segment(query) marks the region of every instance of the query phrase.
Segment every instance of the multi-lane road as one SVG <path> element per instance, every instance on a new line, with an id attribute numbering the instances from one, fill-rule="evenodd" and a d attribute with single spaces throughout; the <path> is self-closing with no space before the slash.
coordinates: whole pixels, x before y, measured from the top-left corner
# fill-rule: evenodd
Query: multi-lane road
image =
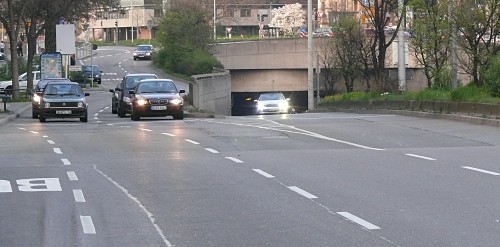
<path id="1" fill-rule="evenodd" d="M 0 247 L 42 246 L 59 247 L 76 246 L 201 246 L 371 246 L 497 246 L 500 241 L 500 198 L 497 190 L 500 186 L 500 132 L 499 128 L 442 120 L 424 119 L 392 115 L 329 113 L 231 117 L 210 119 L 186 118 L 180 121 L 169 118 L 147 118 L 137 122 L 111 114 L 111 92 L 95 91 L 88 98 L 90 107 L 88 124 L 73 120 L 50 120 L 41 124 L 27 112 L 19 118 L 0 127 Z M 104 72 L 102 87 L 113 88 L 125 73 L 152 72 L 167 76 L 152 68 L 150 61 L 133 61 L 130 48 L 102 48 L 93 60 Z"/>

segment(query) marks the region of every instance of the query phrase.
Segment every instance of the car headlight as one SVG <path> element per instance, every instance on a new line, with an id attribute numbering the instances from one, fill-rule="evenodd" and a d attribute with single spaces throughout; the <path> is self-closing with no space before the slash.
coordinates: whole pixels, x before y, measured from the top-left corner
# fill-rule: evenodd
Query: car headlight
<path id="1" fill-rule="evenodd" d="M 263 102 L 258 102 L 257 105 L 258 110 L 261 110 L 265 107 L 264 106 Z"/>
<path id="2" fill-rule="evenodd" d="M 40 104 L 41 97 L 37 94 L 34 94 L 33 98 L 34 99 L 32 100 L 38 104 Z"/>
<path id="3" fill-rule="evenodd" d="M 147 57 L 148 56 L 152 54 L 149 52 L 146 53 Z"/>
<path id="4" fill-rule="evenodd" d="M 173 99 L 169 101 L 170 103 L 174 105 L 178 105 L 182 103 L 182 99 L 175 98 L 177 99 Z"/>
<path id="5" fill-rule="evenodd" d="M 279 109 L 282 110 L 288 110 L 289 106 L 288 101 L 280 101 L 278 107 L 279 105 Z"/>
<path id="6" fill-rule="evenodd" d="M 143 106 L 141 105 L 145 105 L 149 102 L 147 100 L 143 99 L 138 99 L 137 102 L 137 104 Z"/>
<path id="7" fill-rule="evenodd" d="M 97 77 L 100 77 L 100 74 L 96 74 L 93 76 Z"/>
<path id="8" fill-rule="evenodd" d="M 130 104 L 131 101 L 129 97 L 124 96 L 123 99 L 123 101 L 129 104 Z"/>
<path id="9" fill-rule="evenodd" d="M 50 108 L 50 102 L 49 104 L 48 102 L 44 104 L 45 109 L 46 108 Z"/>
<path id="10" fill-rule="evenodd" d="M 83 108 L 85 104 L 83 103 L 85 102 L 78 102 L 78 106 L 79 108 Z"/>

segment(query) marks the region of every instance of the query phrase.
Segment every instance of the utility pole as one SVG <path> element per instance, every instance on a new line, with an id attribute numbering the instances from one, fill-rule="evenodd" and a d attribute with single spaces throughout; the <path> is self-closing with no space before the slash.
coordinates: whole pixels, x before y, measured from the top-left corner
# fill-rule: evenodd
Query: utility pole
<path id="1" fill-rule="evenodd" d="M 398 0 L 398 4 L 399 20 L 400 23 L 398 31 L 398 68 L 398 73 L 399 91 L 406 91 L 406 57 L 405 53 L 406 43 L 405 33 L 406 25 L 406 13 L 405 9 L 404 0 Z"/>
<path id="2" fill-rule="evenodd" d="M 131 6 L 130 10 L 131 20 L 131 37 L 132 35 L 131 40 L 133 44 L 134 41 L 134 27 L 133 20 L 134 22 L 133 15 L 133 0 L 131 0 Z"/>
<path id="3" fill-rule="evenodd" d="M 313 69 L 313 32 L 312 27 L 313 29 L 312 18 L 313 13 L 312 10 L 312 0 L 308 0 L 307 3 L 307 35 L 308 33 L 307 40 L 307 49 L 308 55 L 307 53 L 308 71 L 307 83 L 308 99 L 308 110 L 314 110 L 314 88 L 313 76 L 314 78 Z"/>
<path id="4" fill-rule="evenodd" d="M 458 82 L 457 73 L 458 75 L 457 54 L 456 52 L 457 48 L 457 41 L 456 22 L 455 18 L 454 11 L 456 7 L 455 4 L 455 0 L 451 0 L 449 1 L 448 10 L 449 17 L 451 21 L 450 23 L 451 25 L 451 41 L 450 56 L 451 64 L 450 77 L 452 89 L 456 89 L 457 87 L 457 80 Z"/>
<path id="5" fill-rule="evenodd" d="M 216 10 L 216 0 L 214 0 L 213 3 L 213 34 L 214 32 L 213 37 L 214 40 L 218 39 L 216 37 L 216 13 L 217 15 Z"/>

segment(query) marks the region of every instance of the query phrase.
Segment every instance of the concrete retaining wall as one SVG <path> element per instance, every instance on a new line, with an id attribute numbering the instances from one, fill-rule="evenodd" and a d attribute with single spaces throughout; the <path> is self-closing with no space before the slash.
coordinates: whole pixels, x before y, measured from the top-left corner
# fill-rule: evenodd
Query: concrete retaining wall
<path id="1" fill-rule="evenodd" d="M 193 106 L 200 110 L 216 114 L 229 116 L 231 113 L 231 76 L 228 71 L 220 73 L 207 74 L 192 76 L 194 82 L 190 91 L 192 94 Z"/>

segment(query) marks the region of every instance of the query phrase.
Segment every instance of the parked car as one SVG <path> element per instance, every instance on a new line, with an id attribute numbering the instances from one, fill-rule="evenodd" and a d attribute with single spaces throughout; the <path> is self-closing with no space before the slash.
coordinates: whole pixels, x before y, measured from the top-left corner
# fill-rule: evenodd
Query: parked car
<path id="1" fill-rule="evenodd" d="M 101 71 L 98 65 L 82 65 L 82 73 L 85 78 L 93 78 L 93 81 L 99 83 L 97 84 L 101 84 L 102 80 L 101 79 L 103 71 Z"/>
<path id="2" fill-rule="evenodd" d="M 112 96 L 112 105 L 113 103 L 113 97 L 116 97 L 117 100 L 116 105 L 116 111 L 119 117 L 122 118 L 126 117 L 126 114 L 130 114 L 131 110 L 131 100 L 129 95 L 129 91 L 134 89 L 141 80 L 148 79 L 155 79 L 159 78 L 154 74 L 146 73 L 142 73 L 138 74 L 129 74 L 123 77 L 122 82 L 114 89 L 108 90 L 115 95 Z"/>
<path id="3" fill-rule="evenodd" d="M 269 93 L 262 93 L 259 97 L 255 102 L 257 103 L 257 114 L 284 113 L 289 113 L 290 108 L 289 103 L 289 98 L 285 98 L 285 97 L 282 93 L 278 92 L 271 92 Z"/>
<path id="4" fill-rule="evenodd" d="M 1 81 L 0 84 L 0 94 L 11 94 L 12 92 L 12 80 L 8 81 Z M 22 74 L 18 77 L 19 85 L 19 90 L 22 92 L 26 92 L 27 88 L 27 84 L 28 76 L 27 72 Z M 36 85 L 41 78 L 41 76 L 40 71 L 34 71 L 32 72 L 33 76 L 33 85 Z"/>
<path id="5" fill-rule="evenodd" d="M 151 60 L 152 56 L 154 52 L 154 49 L 152 45 L 138 45 L 134 51 L 133 54 L 133 58 L 134 60 L 141 59 L 146 59 Z"/>
<path id="6" fill-rule="evenodd" d="M 40 99 L 39 120 L 40 122 L 44 122 L 49 118 L 79 118 L 81 122 L 88 122 L 88 105 L 85 97 L 90 95 L 88 93 L 84 93 L 80 85 L 76 82 L 58 81 L 54 81 L 46 84 Z"/>
<path id="7" fill-rule="evenodd" d="M 64 78 L 49 78 L 47 79 L 43 79 L 39 81 L 38 82 L 35 87 L 33 94 L 31 98 L 32 108 L 32 118 L 36 119 L 39 116 L 40 104 L 41 99 L 43 91 L 46 85 L 50 82 L 72 82 L 68 79 Z"/>
<path id="8" fill-rule="evenodd" d="M 185 93 L 185 89 L 178 90 L 174 82 L 169 79 L 149 79 L 140 81 L 134 90 L 129 90 L 132 97 L 131 106 L 131 119 L 135 121 L 140 120 L 141 117 L 160 117 L 171 116 L 175 119 L 180 120 L 184 118 L 183 107 L 183 99 L 180 94 Z"/>
<path id="9" fill-rule="evenodd" d="M 330 27 L 321 27 L 317 29 L 313 32 L 313 37 L 332 37 L 335 35 Z"/>

